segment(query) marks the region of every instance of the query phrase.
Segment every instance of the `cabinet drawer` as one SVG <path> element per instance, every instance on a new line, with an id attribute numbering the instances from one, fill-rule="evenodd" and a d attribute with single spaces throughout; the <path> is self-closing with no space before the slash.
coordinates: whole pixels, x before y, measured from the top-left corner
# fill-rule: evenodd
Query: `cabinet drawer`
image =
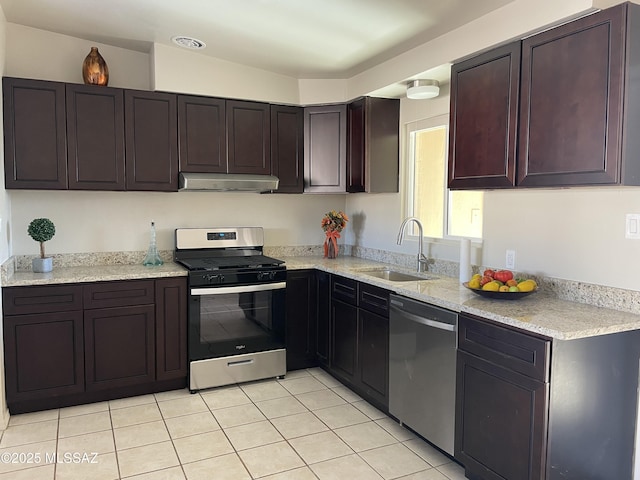
<path id="1" fill-rule="evenodd" d="M 364 309 L 382 316 L 388 318 L 389 314 L 389 291 L 385 289 L 364 283 L 360 283 L 358 293 L 358 306 Z"/>
<path id="2" fill-rule="evenodd" d="M 10 287 L 2 289 L 3 299 L 3 309 L 4 315 L 16 315 L 42 313 L 48 313 L 79 310 L 82 310 L 82 287 L 78 285 L 69 285 L 57 286 L 42 286 Z"/>
<path id="3" fill-rule="evenodd" d="M 119 281 L 98 283 L 85 285 L 84 290 L 84 305 L 85 309 L 105 308 L 135 305 L 152 304 L 155 298 L 153 280 L 134 280 L 130 281 Z"/>
<path id="4" fill-rule="evenodd" d="M 549 339 L 543 338 L 496 325 L 462 313 L 459 317 L 458 340 L 458 346 L 459 350 L 465 351 L 513 371 L 544 382 L 549 382 L 549 364 L 551 343 Z"/>
<path id="5" fill-rule="evenodd" d="M 332 276 L 331 286 L 332 298 L 340 300 L 350 305 L 357 305 L 358 296 L 357 293 L 357 288 L 358 282 L 355 280 L 337 276 Z"/>

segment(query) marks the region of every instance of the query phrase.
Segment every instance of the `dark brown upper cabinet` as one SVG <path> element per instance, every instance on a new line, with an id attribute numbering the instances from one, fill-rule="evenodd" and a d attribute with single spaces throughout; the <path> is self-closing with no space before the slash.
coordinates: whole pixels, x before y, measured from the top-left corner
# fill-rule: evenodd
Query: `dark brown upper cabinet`
<path id="1" fill-rule="evenodd" d="M 68 189 L 65 108 L 65 87 L 63 83 L 4 77 L 3 82 L 3 90 L 5 173 L 5 186 L 9 189 Z"/>
<path id="2" fill-rule="evenodd" d="M 347 149 L 346 166 L 347 170 L 346 187 L 347 192 L 360 192 L 379 193 L 398 192 L 399 156 L 399 99 L 392 99 L 368 97 L 364 97 L 351 102 L 347 107 Z"/>
<path id="3" fill-rule="evenodd" d="M 587 185 L 640 185 L 640 163 L 630 156 L 640 149 L 640 137 L 634 133 L 640 129 L 640 82 L 633 73 L 640 68 L 640 5 L 625 3 L 565 24 L 455 65 L 452 69 L 449 188 L 497 188 L 514 186 L 531 187 Z M 521 46 L 521 63 L 517 60 Z"/>
<path id="4" fill-rule="evenodd" d="M 597 184 L 615 184 L 621 182 L 621 142 L 625 73 L 625 34 L 640 37 L 630 29 L 626 29 L 627 7 L 630 15 L 639 8 L 621 5 L 522 40 L 522 75 L 518 172 L 518 186 L 543 186 Z M 637 48 L 628 43 L 630 66 L 639 67 Z M 633 175 L 640 173 L 637 161 Z"/>
<path id="5" fill-rule="evenodd" d="M 271 105 L 271 174 L 279 178 L 279 186 L 275 193 L 303 193 L 304 185 L 303 170 L 304 116 L 302 107 L 275 105 Z"/>
<path id="6" fill-rule="evenodd" d="M 178 95 L 178 127 L 180 171 L 198 173 L 226 173 L 227 169 L 226 120 L 226 99 L 205 97 Z"/>
<path id="7" fill-rule="evenodd" d="M 515 167 L 516 161 L 518 106 L 521 42 L 516 42 L 495 49 L 452 66 L 451 76 L 448 184 L 450 188 L 492 188 L 511 187 L 515 185 Z"/>
<path id="8" fill-rule="evenodd" d="M 165 93 L 143 91 L 125 90 L 124 94 L 125 108 L 126 170 L 126 190 L 155 191 L 178 191 L 178 151 L 177 128 L 177 95 Z"/>
<path id="9" fill-rule="evenodd" d="M 256 102 L 228 100 L 226 104 L 228 154 L 227 159 L 228 173 L 252 174 L 271 174 L 270 130 L 270 111 L 269 104 Z"/>
<path id="10" fill-rule="evenodd" d="M 124 114 L 123 91 L 119 89 L 88 85 L 66 84 L 67 154 L 69 177 L 69 189 L 88 190 L 125 190 Z"/>
<path id="11" fill-rule="evenodd" d="M 346 108 L 345 104 L 305 107 L 304 115 L 304 191 L 311 193 L 346 193 L 346 143 L 347 139 Z"/>

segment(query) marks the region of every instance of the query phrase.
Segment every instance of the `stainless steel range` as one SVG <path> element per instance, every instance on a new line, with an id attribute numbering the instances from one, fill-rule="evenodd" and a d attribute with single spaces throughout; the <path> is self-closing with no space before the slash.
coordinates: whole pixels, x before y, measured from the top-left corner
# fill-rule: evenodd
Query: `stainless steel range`
<path id="1" fill-rule="evenodd" d="M 202 389 L 272 377 L 284 376 L 286 372 L 286 354 L 284 345 L 286 269 L 282 261 L 263 255 L 264 236 L 262 227 L 239 227 L 235 228 L 184 228 L 175 230 L 176 244 L 175 261 L 188 268 L 189 297 L 188 308 L 189 327 L 188 342 L 190 368 L 189 387 L 192 393 Z"/>

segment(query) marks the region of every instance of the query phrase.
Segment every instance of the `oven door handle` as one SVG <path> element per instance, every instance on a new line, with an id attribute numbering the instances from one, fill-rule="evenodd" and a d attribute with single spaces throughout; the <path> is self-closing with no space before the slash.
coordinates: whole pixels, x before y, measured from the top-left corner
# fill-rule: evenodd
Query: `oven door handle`
<path id="1" fill-rule="evenodd" d="M 195 288 L 190 290 L 190 296 L 217 295 L 252 292 L 265 291 L 284 289 L 286 288 L 286 282 L 279 282 L 275 283 L 261 284 L 238 286 L 222 287 Z"/>

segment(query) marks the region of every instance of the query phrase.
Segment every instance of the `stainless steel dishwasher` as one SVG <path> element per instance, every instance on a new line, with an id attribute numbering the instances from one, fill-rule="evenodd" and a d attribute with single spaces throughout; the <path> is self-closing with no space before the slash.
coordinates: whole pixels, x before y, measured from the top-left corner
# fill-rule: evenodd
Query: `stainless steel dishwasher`
<path id="1" fill-rule="evenodd" d="M 407 426 L 444 451 L 453 456 L 454 450 L 456 366 L 457 313 L 391 293 L 390 298 L 389 389 L 389 412 Z"/>

